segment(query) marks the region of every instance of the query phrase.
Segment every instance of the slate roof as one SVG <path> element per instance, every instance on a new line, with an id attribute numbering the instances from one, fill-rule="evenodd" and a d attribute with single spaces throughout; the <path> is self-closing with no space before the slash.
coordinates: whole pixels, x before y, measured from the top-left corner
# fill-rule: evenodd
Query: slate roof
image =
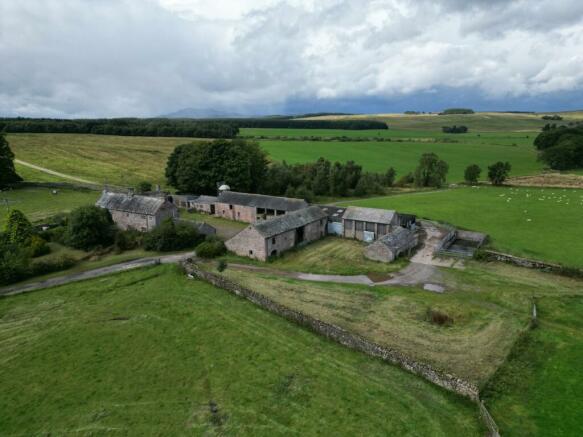
<path id="1" fill-rule="evenodd" d="M 96 206 L 115 211 L 120 211 L 144 215 L 155 215 L 162 207 L 166 202 L 165 198 L 155 197 L 151 197 L 136 195 L 130 195 L 122 193 L 104 192 L 96 203 Z"/>
<path id="2" fill-rule="evenodd" d="M 334 222 L 342 222 L 343 215 L 346 209 L 346 207 L 331 206 L 327 205 L 320 205 L 320 208 L 327 214 L 328 218 L 329 221 Z"/>
<path id="3" fill-rule="evenodd" d="M 319 206 L 311 206 L 291 213 L 273 218 L 253 225 L 254 229 L 258 231 L 264 238 L 269 238 L 287 231 L 295 229 L 316 221 L 327 217 L 327 215 Z"/>
<path id="4" fill-rule="evenodd" d="M 399 250 L 405 248 L 409 248 L 411 243 L 414 238 L 414 233 L 406 228 L 398 227 L 390 233 L 380 238 L 375 244 L 382 244 L 386 246 L 392 250 Z"/>
<path id="5" fill-rule="evenodd" d="M 214 196 L 201 195 L 194 199 L 193 200 L 194 203 L 203 204 L 213 204 L 217 202 L 218 198 Z"/>
<path id="6" fill-rule="evenodd" d="M 384 224 L 391 224 L 396 214 L 395 210 L 378 209 L 374 208 L 354 207 L 348 207 L 344 214 L 343 219 L 348 220 L 352 220 Z"/>
<path id="7" fill-rule="evenodd" d="M 272 196 L 258 194 L 242 193 L 230 191 L 224 191 L 219 194 L 217 201 L 221 203 L 239 205 L 287 211 L 296 211 L 308 207 L 308 203 L 302 199 L 289 198 Z"/>

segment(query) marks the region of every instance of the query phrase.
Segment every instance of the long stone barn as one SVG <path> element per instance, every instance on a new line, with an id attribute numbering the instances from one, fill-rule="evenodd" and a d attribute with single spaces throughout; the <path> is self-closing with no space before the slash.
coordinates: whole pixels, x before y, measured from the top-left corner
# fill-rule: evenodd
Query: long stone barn
<path id="1" fill-rule="evenodd" d="M 214 212 L 216 216 L 227 219 L 251 223 L 255 223 L 259 221 L 265 220 L 284 215 L 291 212 L 307 208 L 309 205 L 305 200 L 301 199 L 289 198 L 229 191 L 225 191 L 220 193 L 215 204 Z"/>
<path id="2" fill-rule="evenodd" d="M 103 191 L 100 199 L 96 202 L 96 206 L 107 209 L 111 214 L 113 221 L 120 229 L 124 230 L 133 229 L 144 232 L 150 231 L 162 223 L 166 218 L 178 218 L 178 209 L 174 204 L 164 197 L 153 197 L 130 194 Z"/>
<path id="3" fill-rule="evenodd" d="M 326 235 L 327 215 L 323 210 L 315 205 L 307 208 L 276 217 L 270 220 L 257 223 L 248 227 L 226 242 L 226 247 L 231 251 L 239 255 L 263 261 L 272 256 L 277 256 L 290 249 L 322 238 Z"/>

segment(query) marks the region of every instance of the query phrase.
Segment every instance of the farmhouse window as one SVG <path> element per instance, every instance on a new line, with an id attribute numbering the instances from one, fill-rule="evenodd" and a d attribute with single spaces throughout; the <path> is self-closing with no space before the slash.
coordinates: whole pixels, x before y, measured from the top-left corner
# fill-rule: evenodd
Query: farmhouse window
<path id="1" fill-rule="evenodd" d="M 274 238 L 272 238 L 272 244 L 276 244 L 276 239 Z"/>
<path id="2" fill-rule="evenodd" d="M 249 255 L 253 255 L 253 250 L 249 250 Z"/>
<path id="3" fill-rule="evenodd" d="M 359 221 L 355 221 L 355 230 L 358 231 L 362 231 L 363 229 L 363 224 L 364 222 Z"/>
<path id="4" fill-rule="evenodd" d="M 366 231 L 373 232 L 375 231 L 375 225 L 374 223 L 366 222 Z"/>
<path id="5" fill-rule="evenodd" d="M 277 210 L 277 215 L 284 215 L 285 213 L 285 211 L 283 210 Z"/>

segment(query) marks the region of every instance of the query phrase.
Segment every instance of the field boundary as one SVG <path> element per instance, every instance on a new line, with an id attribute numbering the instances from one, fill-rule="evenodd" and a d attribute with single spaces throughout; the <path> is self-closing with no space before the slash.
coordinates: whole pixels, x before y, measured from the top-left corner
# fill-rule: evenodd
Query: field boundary
<path id="1" fill-rule="evenodd" d="M 220 288 L 242 297 L 271 312 L 339 343 L 351 349 L 360 351 L 372 356 L 394 364 L 409 372 L 419 376 L 436 385 L 474 401 L 479 402 L 479 390 L 476 385 L 450 374 L 439 371 L 424 363 L 418 362 L 393 349 L 380 345 L 348 331 L 340 327 L 320 320 L 296 310 L 291 309 L 274 301 L 259 293 L 244 287 L 221 276 L 201 269 L 194 262 L 187 260 L 183 265 L 187 273 Z"/>
<path id="2" fill-rule="evenodd" d="M 496 261 L 515 265 L 521 267 L 539 270 L 544 272 L 557 274 L 563 276 L 579 278 L 583 278 L 583 269 L 568 267 L 558 264 L 538 260 L 534 260 L 492 250 L 484 250 L 485 257 L 485 261 Z"/>

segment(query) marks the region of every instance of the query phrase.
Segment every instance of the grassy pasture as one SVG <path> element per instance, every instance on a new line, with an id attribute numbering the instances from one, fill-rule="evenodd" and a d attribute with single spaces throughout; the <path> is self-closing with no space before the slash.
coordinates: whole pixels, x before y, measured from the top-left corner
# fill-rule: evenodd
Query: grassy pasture
<path id="1" fill-rule="evenodd" d="M 355 275 L 373 273 L 390 273 L 405 267 L 407 263 L 406 259 L 402 258 L 392 263 L 385 263 L 372 261 L 364 257 L 364 251 L 366 244 L 358 241 L 334 237 L 329 237 L 312 243 L 307 247 L 287 252 L 267 263 L 251 260 L 249 258 L 230 255 L 225 256 L 224 259 L 229 262 L 243 263 L 271 267 L 275 269 L 296 272 L 324 274 Z"/>
<path id="2" fill-rule="evenodd" d="M 583 189 L 533 188 L 496 188 L 483 186 L 478 188 L 471 187 L 413 194 L 407 194 L 349 202 L 353 205 L 392 209 L 450 223 L 468 229 L 484 232 L 490 235 L 492 247 L 521 256 L 561 263 L 571 266 L 583 267 L 583 240 L 578 236 L 583 235 Z"/>
<path id="3" fill-rule="evenodd" d="M 430 363 L 435 367 L 482 385 L 504 361 L 511 346 L 528 322 L 533 294 L 556 295 L 583 294 L 578 282 L 571 280 L 498 264 L 488 265 L 469 263 L 464 270 L 442 269 L 441 274 L 448 291 L 443 294 L 431 293 L 418 288 L 377 287 L 309 282 L 279 277 L 269 273 L 245 272 L 227 268 L 223 274 L 283 304 L 344 328 L 400 351 L 418 360 Z M 454 320 L 453 326 L 445 327 L 432 324 L 425 318 L 428 307 L 446 313 Z M 311 249 L 308 245 L 304 250 L 308 257 Z"/>
<path id="4" fill-rule="evenodd" d="M 242 436 L 313 435 L 379 435 L 482 435 L 475 406 L 397 368 L 346 349 L 287 322 L 223 291 L 197 281 L 189 281 L 172 266 L 160 266 L 121 274 L 24 295 L 0 299 L 0 341 L 3 345 L 0 370 L 0 425 L 3 435 L 78 434 L 167 435 L 238 435 Z"/>
<path id="5" fill-rule="evenodd" d="M 391 128 L 413 130 L 440 130 L 442 126 L 465 125 L 471 130 L 480 131 L 504 131 L 508 132 L 527 131 L 538 131 L 546 124 L 553 121 L 542 120 L 543 114 L 526 114 L 491 112 L 480 112 L 473 114 L 445 115 L 430 114 L 422 115 L 390 114 L 375 114 L 340 116 L 324 116 L 311 118 L 320 119 L 332 119 L 336 120 L 347 119 L 367 119 L 385 121 Z M 581 121 L 583 117 L 583 112 L 564 112 L 559 114 L 563 117 L 562 123 L 567 123 L 571 121 Z"/>
<path id="6" fill-rule="evenodd" d="M 5 221 L 10 210 L 14 208 L 20 210 L 33 222 L 37 222 L 61 212 L 68 212 L 79 206 L 94 204 L 100 195 L 96 191 L 65 189 L 58 189 L 58 194 L 52 194 L 52 189 L 37 187 L 28 187 L 8 191 L 0 192 L 0 230 L 4 227 Z"/>

